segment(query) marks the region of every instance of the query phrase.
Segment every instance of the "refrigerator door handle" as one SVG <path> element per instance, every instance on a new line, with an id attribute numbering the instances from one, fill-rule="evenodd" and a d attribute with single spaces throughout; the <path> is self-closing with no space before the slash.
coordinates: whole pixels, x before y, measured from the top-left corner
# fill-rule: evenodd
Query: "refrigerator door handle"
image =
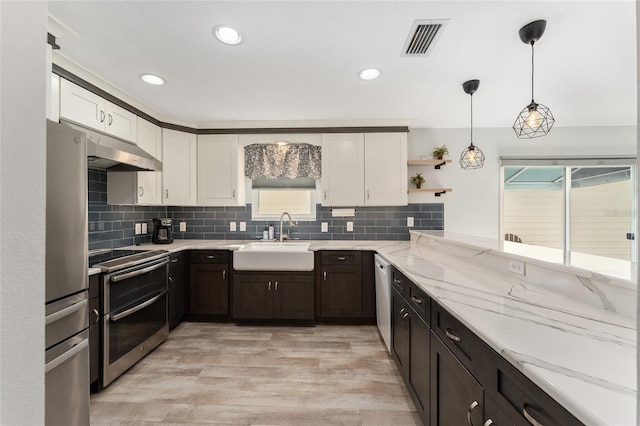
<path id="1" fill-rule="evenodd" d="M 45 365 L 45 373 L 47 373 L 53 369 L 57 367 L 68 360 L 81 351 L 90 344 L 88 339 L 84 339 L 82 342 L 76 345 L 72 348 L 63 354 L 51 361 Z"/>
<path id="2" fill-rule="evenodd" d="M 50 324 L 60 319 L 70 315 L 80 310 L 88 305 L 88 299 L 83 299 L 83 300 L 70 306 L 50 314 L 45 317 L 45 325 Z"/>

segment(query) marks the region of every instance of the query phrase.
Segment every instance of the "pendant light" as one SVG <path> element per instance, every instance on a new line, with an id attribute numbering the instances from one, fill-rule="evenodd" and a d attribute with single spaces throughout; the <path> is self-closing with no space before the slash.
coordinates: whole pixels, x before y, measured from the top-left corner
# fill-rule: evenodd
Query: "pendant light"
<path id="1" fill-rule="evenodd" d="M 520 39 L 526 44 L 531 44 L 531 86 L 532 98 L 531 103 L 520 112 L 514 123 L 513 128 L 518 138 L 534 138 L 544 136 L 551 130 L 555 120 L 549 108 L 534 101 L 534 43 L 541 38 L 544 33 L 546 26 L 546 20 L 539 20 L 530 23 L 521 28 L 519 32 Z"/>
<path id="2" fill-rule="evenodd" d="M 483 167 L 485 159 L 483 152 L 473 144 L 473 104 L 472 97 L 478 88 L 479 86 L 479 80 L 470 80 L 462 84 L 464 92 L 469 94 L 471 99 L 470 132 L 470 137 L 471 141 L 469 147 L 462 151 L 459 161 L 460 164 L 463 169 L 468 170 L 478 169 Z"/>

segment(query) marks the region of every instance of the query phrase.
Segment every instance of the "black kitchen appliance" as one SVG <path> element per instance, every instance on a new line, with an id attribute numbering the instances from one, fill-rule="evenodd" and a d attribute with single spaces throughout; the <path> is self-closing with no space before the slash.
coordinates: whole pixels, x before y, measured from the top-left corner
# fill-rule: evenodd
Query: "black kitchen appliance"
<path id="1" fill-rule="evenodd" d="M 153 218 L 153 225 L 152 242 L 158 244 L 167 244 L 173 242 L 172 235 L 172 219 L 168 218 Z"/>

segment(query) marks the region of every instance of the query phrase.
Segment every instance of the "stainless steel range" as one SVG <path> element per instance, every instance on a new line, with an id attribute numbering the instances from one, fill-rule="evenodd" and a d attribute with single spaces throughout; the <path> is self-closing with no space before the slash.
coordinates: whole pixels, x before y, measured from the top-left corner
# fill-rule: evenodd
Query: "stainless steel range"
<path id="1" fill-rule="evenodd" d="M 169 334 L 167 301 L 168 257 L 168 252 L 164 250 L 143 251 L 115 250 L 90 257 L 89 266 L 101 268 L 102 370 L 101 388 L 106 386 L 165 340 Z"/>

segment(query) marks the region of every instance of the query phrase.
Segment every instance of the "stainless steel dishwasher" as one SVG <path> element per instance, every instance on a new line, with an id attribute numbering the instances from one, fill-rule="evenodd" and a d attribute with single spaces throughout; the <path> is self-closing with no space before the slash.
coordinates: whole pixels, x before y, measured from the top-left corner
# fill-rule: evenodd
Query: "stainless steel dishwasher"
<path id="1" fill-rule="evenodd" d="M 391 299 L 390 295 L 391 289 L 391 279 L 390 264 L 381 256 L 377 254 L 374 256 L 375 262 L 375 274 L 377 325 L 380 333 L 390 353 L 391 353 Z"/>

